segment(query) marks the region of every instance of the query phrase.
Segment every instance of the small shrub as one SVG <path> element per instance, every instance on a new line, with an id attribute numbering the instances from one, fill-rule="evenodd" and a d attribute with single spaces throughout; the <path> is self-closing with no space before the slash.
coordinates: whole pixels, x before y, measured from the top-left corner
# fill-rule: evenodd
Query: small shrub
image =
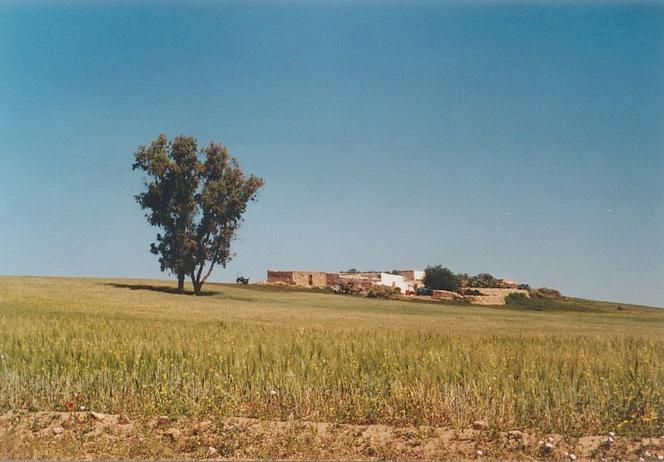
<path id="1" fill-rule="evenodd" d="M 389 299 L 398 297 L 400 295 L 401 291 L 399 287 L 391 287 L 379 285 L 372 285 L 367 293 L 367 297 L 372 298 L 376 298 Z"/>
<path id="2" fill-rule="evenodd" d="M 518 286 L 517 284 L 517 289 L 522 290 L 526 290 L 530 292 L 531 290 L 531 286 L 530 288 L 529 284 L 519 284 Z"/>
<path id="3" fill-rule="evenodd" d="M 562 297 L 561 293 L 557 290 L 544 287 L 536 289 L 532 291 L 532 295 L 541 298 L 562 298 Z"/>
<path id="4" fill-rule="evenodd" d="M 479 296 L 483 294 L 478 290 L 476 289 L 466 289 L 464 290 L 463 291 L 463 295 L 475 296 Z"/>
<path id="5" fill-rule="evenodd" d="M 506 305 L 513 305 L 525 307 L 528 307 L 530 299 L 526 295 L 522 293 L 510 293 L 505 297 Z"/>

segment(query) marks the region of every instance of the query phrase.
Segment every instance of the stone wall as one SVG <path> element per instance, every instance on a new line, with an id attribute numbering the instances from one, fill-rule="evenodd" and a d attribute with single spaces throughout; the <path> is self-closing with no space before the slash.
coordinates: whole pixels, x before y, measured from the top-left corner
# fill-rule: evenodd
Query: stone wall
<path id="1" fill-rule="evenodd" d="M 293 271 L 292 274 L 293 283 L 299 286 L 322 287 L 326 287 L 327 282 L 326 272 L 295 271 Z"/>
<path id="2" fill-rule="evenodd" d="M 279 271 L 267 270 L 267 283 L 276 283 L 293 284 L 292 271 Z"/>
<path id="3" fill-rule="evenodd" d="M 341 281 L 341 276 L 337 273 L 326 273 L 326 285 L 329 287 L 334 286 L 340 283 Z"/>
<path id="4" fill-rule="evenodd" d="M 465 297 L 455 292 L 444 290 L 433 290 L 432 293 L 432 297 L 447 300 L 463 300 L 464 298 Z"/>
<path id="5" fill-rule="evenodd" d="M 312 272 L 313 278 L 313 286 L 316 287 L 320 287 L 324 288 L 327 287 L 327 273 L 325 272 Z"/>
<path id="6" fill-rule="evenodd" d="M 323 272 L 301 271 L 280 271 L 268 270 L 267 283 L 278 283 L 309 287 L 327 287 L 327 273 Z"/>
<path id="7" fill-rule="evenodd" d="M 410 281 L 414 281 L 416 278 L 416 271 L 414 270 L 397 270 L 397 273 L 405 278 L 405 280 Z"/>

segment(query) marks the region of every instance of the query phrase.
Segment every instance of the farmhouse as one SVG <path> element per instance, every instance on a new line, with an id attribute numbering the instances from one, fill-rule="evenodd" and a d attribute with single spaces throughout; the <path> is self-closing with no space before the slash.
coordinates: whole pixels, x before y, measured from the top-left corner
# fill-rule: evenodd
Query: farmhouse
<path id="1" fill-rule="evenodd" d="M 414 292 L 418 287 L 422 286 L 423 271 L 415 270 L 403 270 L 392 273 L 374 271 L 366 272 L 349 272 L 331 273 L 316 271 L 284 270 L 267 270 L 267 282 L 274 284 L 285 284 L 306 287 L 332 287 L 345 281 L 366 289 L 374 285 L 380 285 L 399 288 L 402 294 Z"/>
<path id="2" fill-rule="evenodd" d="M 419 287 L 423 285 L 422 280 L 425 272 L 417 270 L 399 270 L 391 273 L 383 272 L 341 272 L 339 277 L 343 280 L 359 281 L 363 285 L 370 287 L 372 285 L 379 285 L 391 287 L 398 287 L 403 295 L 413 292 Z"/>
<path id="3" fill-rule="evenodd" d="M 274 284 L 283 284 L 303 287 L 330 288 L 341 285 L 350 286 L 361 292 L 366 292 L 374 285 L 399 288 L 402 295 L 415 295 L 417 289 L 423 286 L 424 271 L 408 269 L 389 272 L 374 271 L 362 272 L 357 271 L 332 273 L 317 271 L 283 270 L 267 270 L 267 283 Z M 521 293 L 529 297 L 528 290 L 519 290 L 517 282 L 506 279 L 498 279 L 496 286 L 492 288 L 472 287 L 465 287 L 474 290 L 474 294 L 461 294 L 444 290 L 433 290 L 431 296 L 438 299 L 459 300 L 467 300 L 474 304 L 495 305 L 505 304 L 505 297 L 512 293 Z"/>
<path id="4" fill-rule="evenodd" d="M 407 270 L 397 270 L 396 272 L 400 275 L 404 277 L 406 281 L 421 282 L 424 278 L 425 272 L 421 270 L 415 270 L 409 269 Z"/>

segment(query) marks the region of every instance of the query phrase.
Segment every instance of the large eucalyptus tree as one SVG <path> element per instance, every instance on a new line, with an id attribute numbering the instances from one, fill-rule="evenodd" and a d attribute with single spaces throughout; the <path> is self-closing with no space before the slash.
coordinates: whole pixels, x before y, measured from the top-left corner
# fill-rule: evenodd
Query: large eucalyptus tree
<path id="1" fill-rule="evenodd" d="M 249 202 L 255 200 L 257 192 L 264 183 L 262 179 L 253 175 L 246 176 L 235 158 L 231 157 L 224 145 L 214 142 L 199 150 L 195 138 L 187 136 L 179 136 L 170 141 L 163 134 L 146 146 L 140 146 L 135 154 L 133 168 L 144 171 L 146 190 L 135 197 L 150 224 L 160 229 L 151 248 L 152 253 L 159 256 L 161 270 L 177 275 L 179 292 L 184 294 L 184 284 L 186 277 L 190 278 L 196 295 L 200 294 L 202 286 L 208 279 L 216 265 L 226 266 L 233 256 L 231 249 L 231 243 L 242 221 L 242 217 Z"/>

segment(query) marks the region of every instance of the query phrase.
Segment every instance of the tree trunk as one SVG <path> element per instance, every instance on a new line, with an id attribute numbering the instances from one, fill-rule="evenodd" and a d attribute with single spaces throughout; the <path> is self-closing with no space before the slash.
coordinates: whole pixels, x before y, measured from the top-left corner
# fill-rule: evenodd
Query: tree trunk
<path id="1" fill-rule="evenodd" d="M 177 288 L 178 293 L 183 294 L 184 292 L 185 273 L 179 273 L 178 276 L 178 290 Z"/>
<path id="2" fill-rule="evenodd" d="M 197 279 L 196 275 L 194 271 L 190 274 L 190 277 L 194 291 L 193 294 L 194 296 L 200 295 L 200 292 L 202 285 Z"/>

